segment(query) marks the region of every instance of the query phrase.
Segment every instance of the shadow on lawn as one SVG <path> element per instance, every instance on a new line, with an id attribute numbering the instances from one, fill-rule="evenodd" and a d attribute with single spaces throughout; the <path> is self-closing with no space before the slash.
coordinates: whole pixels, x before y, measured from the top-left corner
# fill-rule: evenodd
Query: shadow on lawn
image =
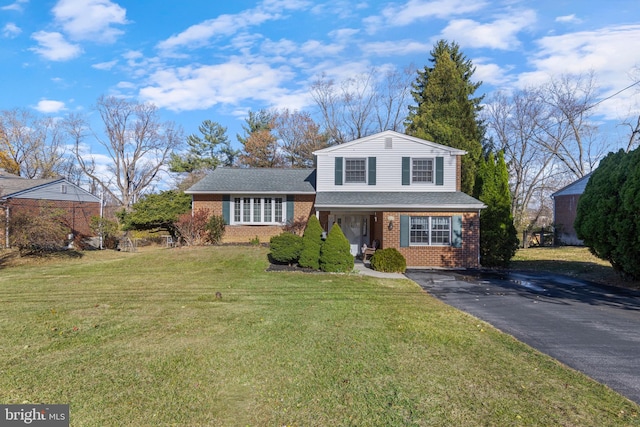
<path id="1" fill-rule="evenodd" d="M 27 253 L 21 253 L 16 250 L 2 250 L 0 253 L 0 269 L 21 265 L 37 264 L 44 261 L 53 260 L 76 259 L 82 258 L 84 255 L 81 251 L 73 250 L 50 251 Z"/>

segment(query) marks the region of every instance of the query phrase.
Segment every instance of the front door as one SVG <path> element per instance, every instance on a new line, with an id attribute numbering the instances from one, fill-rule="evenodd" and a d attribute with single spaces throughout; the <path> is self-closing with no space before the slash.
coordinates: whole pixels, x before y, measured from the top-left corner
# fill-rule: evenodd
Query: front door
<path id="1" fill-rule="evenodd" d="M 366 223 L 366 217 L 361 215 L 342 214 L 335 216 L 335 222 L 337 222 L 341 228 L 342 232 L 349 241 L 351 254 L 355 256 L 359 255 L 364 242 L 363 237 L 363 227 Z"/>

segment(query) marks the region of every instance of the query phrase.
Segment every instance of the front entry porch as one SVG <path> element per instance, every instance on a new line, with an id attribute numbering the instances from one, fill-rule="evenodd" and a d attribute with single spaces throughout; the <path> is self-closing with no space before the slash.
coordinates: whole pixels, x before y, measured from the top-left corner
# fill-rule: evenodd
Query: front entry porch
<path id="1" fill-rule="evenodd" d="M 355 257 L 361 256 L 364 244 L 368 247 L 373 246 L 373 242 L 377 240 L 378 246 L 382 239 L 382 231 L 380 227 L 376 227 L 378 218 L 375 212 L 333 212 L 320 212 L 320 221 L 323 226 L 326 224 L 327 233 L 336 222 L 339 225 L 344 235 L 349 241 L 351 250 L 351 254 Z"/>

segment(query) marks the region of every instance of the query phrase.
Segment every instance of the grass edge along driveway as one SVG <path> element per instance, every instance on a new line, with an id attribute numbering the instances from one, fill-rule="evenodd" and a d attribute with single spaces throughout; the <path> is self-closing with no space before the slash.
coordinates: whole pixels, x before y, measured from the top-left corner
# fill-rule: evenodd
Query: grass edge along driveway
<path id="1" fill-rule="evenodd" d="M 146 249 L 137 253 L 89 252 L 78 258 L 1 269 L 0 283 L 0 403 L 70 403 L 72 425 L 129 425 L 320 426 L 328 425 L 387 426 L 514 425 L 613 426 L 640 425 L 638 406 L 611 390 L 481 322 L 434 299 L 409 280 L 381 279 L 352 275 L 265 272 L 267 250 L 259 247 L 209 247 L 180 249 Z"/>

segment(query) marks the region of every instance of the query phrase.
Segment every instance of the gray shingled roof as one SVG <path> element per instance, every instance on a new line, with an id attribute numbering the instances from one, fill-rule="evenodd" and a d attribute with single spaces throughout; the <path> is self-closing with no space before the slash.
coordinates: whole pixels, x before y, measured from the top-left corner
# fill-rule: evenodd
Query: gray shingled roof
<path id="1" fill-rule="evenodd" d="M 462 192 L 421 192 L 417 193 L 411 192 L 320 192 L 316 194 L 315 208 L 359 208 L 366 209 L 373 208 L 378 209 L 385 208 L 422 209 L 426 208 L 433 209 L 481 209 L 486 206 L 476 199 Z"/>
<path id="2" fill-rule="evenodd" d="M 588 184 L 591 174 L 590 173 L 573 182 L 559 190 L 551 195 L 551 197 L 570 195 L 579 195 L 583 194 L 587 184 Z"/>
<path id="3" fill-rule="evenodd" d="M 290 169 L 250 168 L 246 169 L 228 168 L 217 168 L 187 190 L 187 194 L 208 193 L 276 193 L 299 194 L 315 194 L 316 174 L 315 169 Z"/>
<path id="4" fill-rule="evenodd" d="M 51 183 L 60 180 L 60 178 L 54 179 L 28 179 L 9 174 L 2 174 L 0 177 L 0 197 L 4 198 L 16 193 L 17 193 Z"/>

